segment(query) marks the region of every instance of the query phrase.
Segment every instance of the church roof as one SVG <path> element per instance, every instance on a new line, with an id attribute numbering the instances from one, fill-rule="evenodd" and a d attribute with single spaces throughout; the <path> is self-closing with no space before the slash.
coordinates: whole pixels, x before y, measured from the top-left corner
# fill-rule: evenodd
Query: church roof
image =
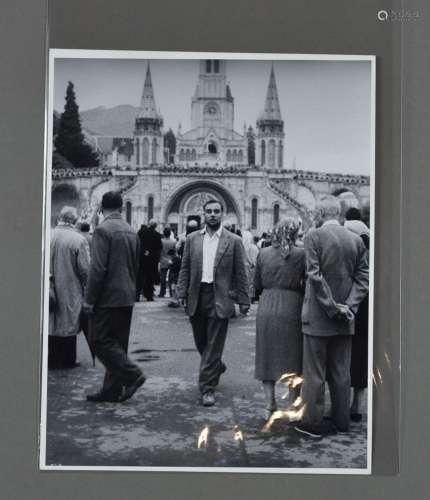
<path id="1" fill-rule="evenodd" d="M 266 97 L 264 111 L 260 116 L 259 119 L 264 120 L 282 120 L 279 101 L 274 70 L 273 64 L 272 64 L 268 87 Z"/>
<path id="2" fill-rule="evenodd" d="M 141 99 L 140 108 L 138 115 L 139 118 L 153 118 L 157 119 L 161 117 L 157 112 L 156 107 L 151 75 L 150 66 L 148 62 L 144 85 Z"/>

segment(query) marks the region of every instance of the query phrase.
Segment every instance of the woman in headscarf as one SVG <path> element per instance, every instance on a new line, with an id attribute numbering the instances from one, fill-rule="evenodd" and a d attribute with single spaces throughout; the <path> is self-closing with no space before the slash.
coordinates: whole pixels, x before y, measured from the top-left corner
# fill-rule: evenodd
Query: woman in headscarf
<path id="1" fill-rule="evenodd" d="M 300 225 L 297 219 L 290 217 L 278 222 L 272 234 L 272 245 L 260 250 L 257 260 L 254 283 L 257 294 L 261 293 L 257 314 L 256 325 L 256 345 L 255 378 L 262 381 L 265 397 L 265 416 L 267 420 L 277 408 L 275 396 L 275 382 L 284 374 L 288 373 L 300 375 L 302 371 L 302 343 L 301 312 L 304 293 L 305 267 L 305 250 L 296 246 L 296 240 Z M 290 402 L 298 396 L 298 389 L 290 391 Z"/>
<path id="2" fill-rule="evenodd" d="M 246 258 L 246 267 L 248 279 L 249 287 L 249 295 L 251 302 L 255 299 L 254 282 L 255 269 L 257 258 L 259 251 L 258 247 L 254 244 L 254 238 L 251 232 L 247 230 L 245 230 L 242 235 L 242 241 L 244 246 Z"/>

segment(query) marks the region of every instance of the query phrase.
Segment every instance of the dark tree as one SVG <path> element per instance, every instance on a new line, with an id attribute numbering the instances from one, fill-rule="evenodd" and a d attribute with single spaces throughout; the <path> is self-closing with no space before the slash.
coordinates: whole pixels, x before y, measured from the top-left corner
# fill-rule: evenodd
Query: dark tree
<path id="1" fill-rule="evenodd" d="M 169 151 L 167 160 L 168 164 L 174 163 L 174 156 L 176 152 L 176 138 L 171 128 L 169 128 L 169 129 L 164 136 L 164 148 L 169 150 L 167 151 Z"/>
<path id="2" fill-rule="evenodd" d="M 55 111 L 54 110 L 53 117 L 53 137 L 55 138 L 58 132 L 60 123 L 60 114 Z"/>
<path id="3" fill-rule="evenodd" d="M 61 115 L 54 144 L 57 152 L 72 164 L 75 168 L 90 167 L 98 166 L 98 157 L 89 144 L 85 143 L 80 121 L 79 110 L 76 100 L 73 83 L 69 81 L 67 86 L 64 111 Z"/>
<path id="4" fill-rule="evenodd" d="M 255 165 L 255 133 L 252 127 L 253 126 L 249 126 L 247 133 L 248 151 L 248 164 L 251 165 Z"/>

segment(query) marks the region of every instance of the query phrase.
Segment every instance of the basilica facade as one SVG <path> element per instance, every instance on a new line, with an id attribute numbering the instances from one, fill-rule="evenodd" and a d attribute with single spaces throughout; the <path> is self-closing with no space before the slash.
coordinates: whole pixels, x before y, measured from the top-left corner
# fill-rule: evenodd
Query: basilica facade
<path id="1" fill-rule="evenodd" d="M 227 80 L 228 60 L 203 60 L 198 62 L 199 69 L 195 92 L 191 98 L 191 129 L 183 132 L 180 126 L 176 135 L 176 151 L 173 159 L 163 145 L 163 117 L 157 110 L 150 68 L 148 64 L 138 115 L 135 120 L 133 136 L 112 141 L 109 150 L 99 151 L 102 165 L 97 168 L 54 170 L 52 176 L 52 215 L 66 202 L 78 205 L 84 216 L 89 216 L 105 192 L 112 189 L 121 191 L 125 202 L 125 217 L 136 228 L 154 218 L 162 224 L 170 224 L 177 233 L 181 233 L 190 218 L 201 219 L 203 202 L 213 197 L 221 202 L 226 218 L 237 227 L 249 229 L 256 234 L 269 229 L 283 216 L 292 215 L 300 217 L 305 226 L 310 223 L 311 215 L 319 198 L 325 194 L 340 196 L 348 205 L 361 206 L 368 203 L 370 194 L 369 177 L 304 171 L 288 168 L 284 159 L 285 135 L 273 64 L 269 75 L 265 102 L 261 103 L 261 112 L 256 118 L 253 140 L 253 158 L 249 158 L 249 139 L 245 126 L 242 134 L 234 129 L 234 97 Z M 102 136 L 94 139 L 95 145 L 104 143 Z"/>

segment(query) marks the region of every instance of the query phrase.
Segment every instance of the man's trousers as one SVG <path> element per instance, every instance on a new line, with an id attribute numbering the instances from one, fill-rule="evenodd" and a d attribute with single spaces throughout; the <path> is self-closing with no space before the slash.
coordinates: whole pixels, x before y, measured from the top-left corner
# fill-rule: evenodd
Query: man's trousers
<path id="1" fill-rule="evenodd" d="M 303 422 L 311 426 L 317 426 L 321 424 L 324 416 L 325 385 L 326 379 L 329 385 L 331 400 L 331 411 L 333 422 L 340 431 L 348 431 L 350 421 L 350 368 L 352 335 L 316 336 L 304 334 L 303 357 L 303 376 L 304 380 L 301 395 L 306 406 L 304 415 Z"/>
<path id="2" fill-rule="evenodd" d="M 209 391 L 213 391 L 218 384 L 220 376 L 223 370 L 222 357 L 228 326 L 228 319 L 220 318 L 216 316 L 213 284 L 202 284 L 200 290 L 199 301 L 195 315 L 190 318 L 195 342 L 197 349 L 201 356 L 199 375 L 199 389 L 202 395 Z"/>
<path id="3" fill-rule="evenodd" d="M 101 392 L 107 396 L 117 397 L 121 394 L 123 386 L 133 383 L 142 373 L 141 369 L 127 357 L 129 337 L 133 306 L 128 307 L 104 308 L 95 308 L 93 313 L 90 317 L 90 329 L 91 343 L 97 358 L 104 364 L 106 371 L 102 390 Z"/>

